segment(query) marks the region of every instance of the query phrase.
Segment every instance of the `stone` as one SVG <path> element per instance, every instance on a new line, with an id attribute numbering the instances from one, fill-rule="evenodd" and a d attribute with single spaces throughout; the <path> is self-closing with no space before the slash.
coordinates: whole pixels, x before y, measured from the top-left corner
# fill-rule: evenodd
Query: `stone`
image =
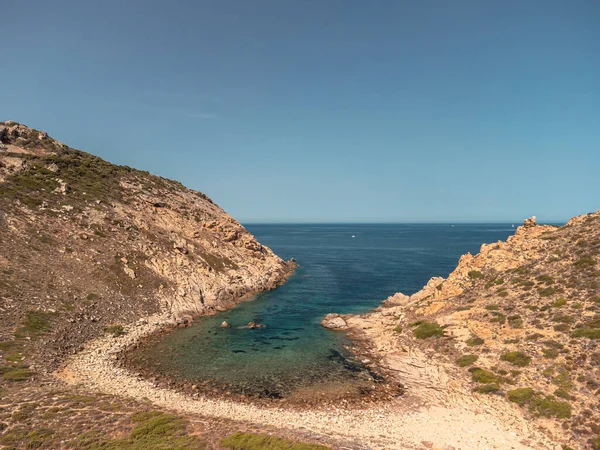
<path id="1" fill-rule="evenodd" d="M 320 324 L 324 327 L 329 329 L 338 330 L 343 330 L 348 328 L 348 325 L 344 319 L 338 314 L 331 313 L 327 314 Z"/>
<path id="2" fill-rule="evenodd" d="M 229 328 L 230 326 L 230 325 L 227 321 L 223 321 L 220 326 L 222 328 Z"/>
<path id="3" fill-rule="evenodd" d="M 532 217 L 525 220 L 523 226 L 527 228 L 535 227 L 537 224 L 536 220 L 536 216 L 532 216 Z"/>

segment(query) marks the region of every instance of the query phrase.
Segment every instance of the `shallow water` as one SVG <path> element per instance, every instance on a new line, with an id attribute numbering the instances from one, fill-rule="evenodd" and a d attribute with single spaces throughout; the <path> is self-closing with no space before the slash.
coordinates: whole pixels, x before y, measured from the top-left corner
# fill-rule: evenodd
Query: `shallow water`
<path id="1" fill-rule="evenodd" d="M 416 292 L 433 276 L 447 276 L 455 267 L 459 257 L 466 252 L 477 253 L 481 244 L 505 239 L 515 231 L 510 225 L 437 225 L 250 225 L 246 227 L 262 243 L 270 247 L 284 259 L 295 258 L 300 266 L 286 284 L 273 291 L 261 294 L 231 310 L 212 317 L 198 318 L 190 328 L 178 329 L 132 354 L 133 363 L 173 377 L 221 387 L 234 393 L 260 397 L 293 397 L 308 392 L 347 392 L 363 389 L 373 381 L 369 372 L 344 349 L 348 342 L 343 333 L 328 331 L 318 324 L 328 312 L 360 313 L 376 307 L 381 301 L 398 291 L 408 294 Z M 263 329 L 240 328 L 250 322 L 265 324 Z M 224 319 L 231 324 L 231 328 L 219 328 Z"/>

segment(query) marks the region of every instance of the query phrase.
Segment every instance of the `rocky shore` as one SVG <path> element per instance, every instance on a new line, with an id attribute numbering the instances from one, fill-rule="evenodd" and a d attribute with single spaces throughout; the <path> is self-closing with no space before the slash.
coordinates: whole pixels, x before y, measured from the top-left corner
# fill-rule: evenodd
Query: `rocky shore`
<path id="1" fill-rule="evenodd" d="M 126 334 L 118 337 L 104 337 L 88 343 L 83 351 L 69 358 L 65 366 L 54 374 L 67 384 L 85 386 L 86 390 L 139 399 L 145 398 L 156 406 L 183 414 L 192 414 L 215 418 L 234 418 L 238 421 L 295 430 L 315 436 L 323 436 L 343 442 L 353 441 L 356 449 L 367 445 L 372 449 L 411 448 L 467 449 L 478 448 L 503 449 L 555 448 L 544 436 L 528 426 L 526 422 L 514 409 L 498 400 L 490 398 L 479 400 L 471 397 L 439 399 L 434 402 L 402 399 L 360 408 L 338 405 L 299 410 L 287 407 L 267 407 L 232 401 L 212 399 L 199 394 L 192 396 L 156 386 L 150 381 L 115 365 L 115 359 L 122 351 L 160 328 L 166 317 L 157 315 L 125 328 Z"/>
<path id="2" fill-rule="evenodd" d="M 526 441 L 530 448 L 600 449 L 600 428 L 598 424 L 600 373 L 600 356 L 596 342 L 600 335 L 600 293 L 597 282 L 600 247 L 600 211 L 573 218 L 563 227 L 537 225 L 535 218 L 528 219 L 507 241 L 483 245 L 478 255 L 465 254 L 448 278 L 433 277 L 419 292 L 409 296 L 399 293 L 392 296 L 373 312 L 359 316 L 329 314 L 321 324 L 333 330 L 344 330 L 366 349 L 365 357 L 405 385 L 406 391 L 403 401 L 424 404 L 446 404 L 458 409 L 472 401 L 484 403 L 491 400 L 496 404 L 497 418 L 503 422 L 522 421 L 523 430 L 543 432 L 546 438 Z"/>

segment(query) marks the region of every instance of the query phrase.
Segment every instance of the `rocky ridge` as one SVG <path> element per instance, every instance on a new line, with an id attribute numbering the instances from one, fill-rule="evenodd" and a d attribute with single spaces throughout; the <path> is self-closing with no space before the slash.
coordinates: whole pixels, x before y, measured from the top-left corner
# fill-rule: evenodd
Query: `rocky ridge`
<path id="1" fill-rule="evenodd" d="M 331 316 L 346 322 L 350 334 L 367 346 L 373 359 L 406 386 L 409 395 L 424 403 L 452 401 L 455 405 L 468 397 L 492 397 L 504 399 L 557 443 L 557 448 L 567 449 L 584 448 L 600 449 L 600 282 L 600 211 L 573 218 L 562 227 L 536 225 L 535 218 L 526 220 L 507 241 L 483 245 L 477 255 L 465 254 L 448 278 L 433 277 L 419 292 L 409 296 L 399 293 L 389 298 L 374 312 L 360 316 Z"/>
<path id="2" fill-rule="evenodd" d="M 70 148 L 41 132 L 11 121 L 0 123 L 0 297 L 0 339 L 15 348 L 28 347 L 27 358 L 41 367 L 56 368 L 65 355 L 78 351 L 88 340 L 158 312 L 167 324 L 183 326 L 189 324 L 193 317 L 230 308 L 246 296 L 279 286 L 293 270 L 293 263 L 287 263 L 261 244 L 237 222 L 203 194 L 186 188 L 179 183 L 127 167 L 114 165 L 92 155 Z"/>

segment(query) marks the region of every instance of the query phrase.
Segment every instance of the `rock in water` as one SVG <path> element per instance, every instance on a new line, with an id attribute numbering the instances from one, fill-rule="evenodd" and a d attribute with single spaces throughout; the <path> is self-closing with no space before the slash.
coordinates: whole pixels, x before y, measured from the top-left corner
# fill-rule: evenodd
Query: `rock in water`
<path id="1" fill-rule="evenodd" d="M 348 328 L 346 321 L 338 314 L 331 313 L 326 315 L 324 319 L 321 321 L 321 325 L 326 328 L 336 330 L 344 330 Z"/>
<path id="2" fill-rule="evenodd" d="M 230 325 L 227 321 L 223 321 L 221 325 L 219 326 L 222 328 L 229 328 L 230 326 Z"/>

